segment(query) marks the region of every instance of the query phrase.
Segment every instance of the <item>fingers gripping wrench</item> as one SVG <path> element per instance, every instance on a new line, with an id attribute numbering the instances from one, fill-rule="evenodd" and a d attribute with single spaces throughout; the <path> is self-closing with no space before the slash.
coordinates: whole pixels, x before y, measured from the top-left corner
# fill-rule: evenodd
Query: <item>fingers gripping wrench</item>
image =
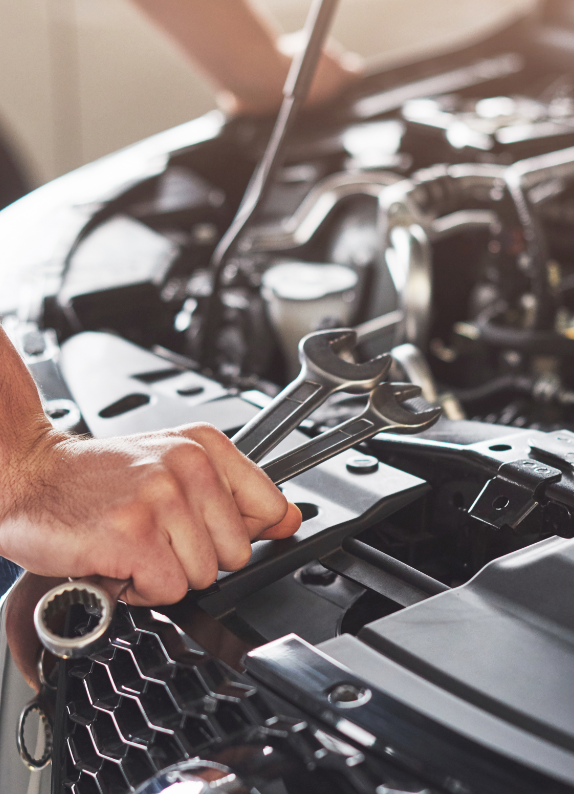
<path id="1" fill-rule="evenodd" d="M 359 365 L 342 359 L 339 354 L 351 352 L 356 338 L 354 331 L 345 329 L 311 334 L 301 341 L 299 350 L 302 367 L 300 375 L 232 439 L 240 451 L 257 463 L 332 394 L 339 391 L 372 394 L 363 413 L 265 465 L 264 470 L 276 485 L 287 480 L 342 451 L 386 430 L 409 433 L 418 433 L 435 422 L 441 412 L 424 401 L 421 410 L 405 408 L 401 403 L 420 394 L 420 389 L 412 384 L 381 384 L 391 364 L 391 356 L 385 355 Z M 106 643 L 116 601 L 128 586 L 130 581 L 107 580 L 105 589 L 91 579 L 68 582 L 49 591 L 39 602 L 35 611 L 34 621 L 39 637 L 46 648 L 56 655 L 66 659 L 84 656 Z M 52 631 L 49 627 L 51 616 L 78 602 L 101 617 L 95 628 L 80 637 L 66 638 Z"/>

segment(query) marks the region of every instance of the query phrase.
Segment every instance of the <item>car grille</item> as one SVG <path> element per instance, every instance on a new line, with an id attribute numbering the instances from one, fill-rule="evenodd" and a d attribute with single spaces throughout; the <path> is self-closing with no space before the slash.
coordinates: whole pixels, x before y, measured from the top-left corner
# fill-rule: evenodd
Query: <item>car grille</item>
<path id="1" fill-rule="evenodd" d="M 274 717 L 258 694 L 255 687 L 241 682 L 234 671 L 215 659 L 186 647 L 185 637 L 172 624 L 148 619 L 138 625 L 138 615 L 151 613 L 146 610 L 128 609 L 119 604 L 115 628 L 115 638 L 105 650 L 68 666 L 65 717 L 65 761 L 64 790 L 79 794 L 124 794 L 166 767 L 180 760 L 194 757 L 241 735 Z"/>
<path id="2" fill-rule="evenodd" d="M 243 752 L 246 746 L 259 746 L 265 756 L 272 745 L 280 780 L 292 780 L 286 789 L 302 794 L 373 794 L 389 790 L 432 792 L 408 776 L 408 788 L 403 772 L 369 756 L 311 721 L 293 706 L 217 659 L 194 649 L 188 637 L 161 615 L 119 603 L 117 607 L 112 641 L 104 650 L 85 659 L 66 663 L 63 690 L 56 727 L 60 757 L 54 758 L 54 792 L 61 794 L 127 794 L 168 766 L 195 757 L 227 763 L 224 753 Z M 247 786 L 252 791 L 260 780 Z"/>

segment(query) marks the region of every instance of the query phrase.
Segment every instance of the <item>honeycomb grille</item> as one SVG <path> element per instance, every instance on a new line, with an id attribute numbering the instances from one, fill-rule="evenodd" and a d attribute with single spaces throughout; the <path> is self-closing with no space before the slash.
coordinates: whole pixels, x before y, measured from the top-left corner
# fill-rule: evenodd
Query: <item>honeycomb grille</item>
<path id="1" fill-rule="evenodd" d="M 268 789 L 260 775 L 249 782 L 248 790 L 295 792 L 299 794 L 379 794 L 382 790 L 433 793 L 423 785 L 406 788 L 403 774 L 371 757 L 306 718 L 297 708 L 253 684 L 247 675 L 241 675 L 217 659 L 194 649 L 185 634 L 169 621 L 146 610 L 118 604 L 111 643 L 105 649 L 85 659 L 67 663 L 59 760 L 54 758 L 55 773 L 62 776 L 55 780 L 53 791 L 62 794 L 128 794 L 162 770 L 179 761 L 200 757 L 225 763 L 244 756 L 246 747 L 259 747 L 263 757 L 272 753 L 280 780 L 287 785 Z"/>
<path id="2" fill-rule="evenodd" d="M 178 761 L 191 758 L 245 734 L 272 716 L 257 694 L 255 687 L 239 682 L 237 674 L 221 662 L 187 647 L 184 636 L 171 624 L 149 619 L 138 626 L 138 611 L 119 605 L 113 641 L 104 651 L 69 665 L 66 696 L 65 731 L 66 740 L 64 790 L 77 794 L 123 794 L 130 791 L 162 769 Z"/>

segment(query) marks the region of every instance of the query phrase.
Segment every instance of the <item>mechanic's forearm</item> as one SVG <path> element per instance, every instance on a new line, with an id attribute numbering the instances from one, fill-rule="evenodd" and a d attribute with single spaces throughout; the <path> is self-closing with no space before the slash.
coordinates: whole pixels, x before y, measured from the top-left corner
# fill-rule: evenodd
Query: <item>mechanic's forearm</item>
<path id="1" fill-rule="evenodd" d="M 276 106 L 289 66 L 289 58 L 278 51 L 276 43 L 278 33 L 269 22 L 256 13 L 247 0 L 132 0 L 169 34 L 181 47 L 185 53 L 203 69 L 219 89 L 232 93 L 241 103 L 242 109 L 259 108 L 266 104 Z"/>
<path id="2" fill-rule="evenodd" d="M 0 521 L 22 496 L 29 484 L 28 480 L 34 468 L 41 458 L 44 440 L 54 432 L 49 421 L 45 415 L 36 386 L 27 368 L 0 325 L 0 365 L 1 369 L 0 388 Z"/>
<path id="3" fill-rule="evenodd" d="M 132 0 L 176 41 L 187 56 L 200 66 L 221 92 L 219 98 L 225 109 L 233 113 L 269 113 L 277 110 L 282 99 L 282 90 L 291 62 L 291 56 L 284 53 L 278 43 L 278 32 L 268 20 L 257 13 L 247 0 Z M 322 54 L 308 98 L 308 104 L 319 104 L 336 96 L 344 86 L 353 81 L 362 67 L 361 59 L 355 55 L 338 51 L 336 46 L 330 44 L 329 51 Z"/>

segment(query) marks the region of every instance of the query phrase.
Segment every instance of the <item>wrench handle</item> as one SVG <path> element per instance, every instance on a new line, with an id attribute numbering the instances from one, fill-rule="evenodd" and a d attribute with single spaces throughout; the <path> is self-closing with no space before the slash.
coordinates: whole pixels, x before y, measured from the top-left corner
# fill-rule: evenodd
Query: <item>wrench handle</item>
<path id="1" fill-rule="evenodd" d="M 343 423 L 279 457 L 262 467 L 271 480 L 277 485 L 309 469 L 343 451 L 361 442 L 386 429 L 381 423 L 368 418 L 365 413 L 361 416 L 350 419 Z"/>
<path id="2" fill-rule="evenodd" d="M 258 462 L 264 457 L 318 407 L 322 404 L 334 388 L 311 380 L 304 371 L 290 384 L 265 408 L 250 421 L 231 440 L 240 451 L 254 462 Z"/>

